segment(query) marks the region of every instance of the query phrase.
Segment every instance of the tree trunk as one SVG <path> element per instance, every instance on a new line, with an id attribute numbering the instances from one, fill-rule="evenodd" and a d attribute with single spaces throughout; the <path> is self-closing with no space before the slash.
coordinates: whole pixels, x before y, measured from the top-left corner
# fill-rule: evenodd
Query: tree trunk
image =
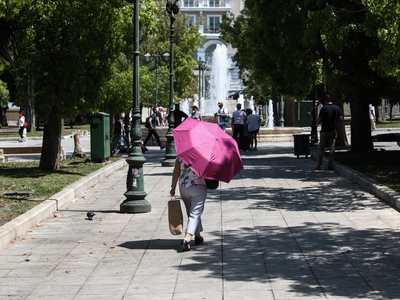
<path id="1" fill-rule="evenodd" d="M 0 129 L 2 125 L 3 126 L 7 126 L 6 112 L 7 108 L 1 108 L 0 106 Z"/>
<path id="2" fill-rule="evenodd" d="M 361 103 L 350 103 L 351 113 L 351 152 L 369 152 L 373 151 L 373 145 L 371 137 L 371 129 L 369 115 L 369 104 Z"/>
<path id="3" fill-rule="evenodd" d="M 385 100 L 382 100 L 380 105 L 376 106 L 375 109 L 376 119 L 376 123 L 382 123 L 386 122 L 386 109 Z"/>
<path id="4" fill-rule="evenodd" d="M 345 123 L 343 118 L 343 121 L 341 121 L 337 122 L 337 133 L 338 133 L 335 145 L 338 146 L 349 146 L 345 128 Z M 343 102 L 340 102 L 338 105 L 342 113 L 342 116 L 344 113 L 344 107 Z"/>
<path id="5" fill-rule="evenodd" d="M 61 120 L 58 116 L 54 108 L 53 108 L 49 116 L 48 122 L 45 124 L 44 129 L 42 149 L 41 157 L 40 162 L 40 169 L 47 170 L 56 170 L 60 169 L 61 142 Z"/>
<path id="6" fill-rule="evenodd" d="M 78 133 L 74 135 L 74 151 L 72 157 L 73 158 L 78 157 L 82 158 L 87 156 L 86 155 L 83 151 L 81 147 L 80 140 L 80 134 Z"/>

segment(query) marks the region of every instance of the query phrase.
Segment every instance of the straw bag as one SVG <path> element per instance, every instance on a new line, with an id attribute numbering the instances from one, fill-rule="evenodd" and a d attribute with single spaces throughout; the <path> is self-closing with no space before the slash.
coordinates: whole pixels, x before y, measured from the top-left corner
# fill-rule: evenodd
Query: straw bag
<path id="1" fill-rule="evenodd" d="M 178 235 L 182 234 L 183 220 L 181 205 L 179 200 L 175 200 L 171 199 L 168 203 L 168 210 L 169 228 L 172 235 Z"/>

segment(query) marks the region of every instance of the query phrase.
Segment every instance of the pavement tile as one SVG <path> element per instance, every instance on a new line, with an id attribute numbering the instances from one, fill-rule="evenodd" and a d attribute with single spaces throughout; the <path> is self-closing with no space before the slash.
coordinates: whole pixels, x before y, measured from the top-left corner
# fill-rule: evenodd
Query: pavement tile
<path id="1" fill-rule="evenodd" d="M 127 166 L 121 169 L 78 196 L 59 211 L 42 222 L 42 226 L 33 228 L 14 243 L 0 250 L 0 299 L 101 299 L 256 299 L 292 300 L 305 299 L 399 299 L 400 257 L 400 216 L 398 212 L 383 204 L 375 197 L 334 172 L 314 172 L 315 162 L 310 159 L 298 159 L 293 156 L 292 143 L 261 145 L 257 154 L 243 154 L 245 169 L 228 184 L 222 182 L 218 190 L 209 193 L 203 217 L 205 243 L 189 252 L 181 252 L 179 245 L 183 236 L 171 236 L 168 229 L 167 205 L 172 169 L 160 165 L 164 153 L 154 148 L 144 167 L 146 198 L 152 206 L 152 211 L 144 214 L 121 214 L 118 207 L 125 197 Z M 94 210 L 96 215 L 92 222 L 86 219 L 87 210 Z"/>

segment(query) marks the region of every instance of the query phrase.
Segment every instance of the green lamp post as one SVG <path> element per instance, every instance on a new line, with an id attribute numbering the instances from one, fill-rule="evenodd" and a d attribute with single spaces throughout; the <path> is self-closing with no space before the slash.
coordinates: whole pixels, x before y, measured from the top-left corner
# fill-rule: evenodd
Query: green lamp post
<path id="1" fill-rule="evenodd" d="M 203 91 L 203 87 L 202 86 L 204 74 L 205 66 L 205 62 L 203 61 L 202 60 L 200 56 L 198 61 L 199 78 L 199 105 L 201 101 L 201 97 L 205 95 L 202 95 Z"/>
<path id="2" fill-rule="evenodd" d="M 178 0 L 167 0 L 166 11 L 169 15 L 171 24 L 170 25 L 170 94 L 169 109 L 168 124 L 168 128 L 166 136 L 167 141 L 166 143 L 165 158 L 162 162 L 162 166 L 169 167 L 175 165 L 176 156 L 176 152 L 174 140 L 172 132 L 174 128 L 174 105 L 173 92 L 174 84 L 173 80 L 174 74 L 174 54 L 173 50 L 174 38 L 174 26 L 175 16 L 179 11 Z"/>
<path id="3" fill-rule="evenodd" d="M 281 96 L 280 107 L 280 118 L 279 122 L 281 127 L 284 127 L 284 103 L 283 96 Z"/>
<path id="4" fill-rule="evenodd" d="M 124 213 L 143 213 L 151 211 L 151 205 L 145 198 L 147 194 L 144 190 L 143 169 L 143 165 L 146 160 L 143 155 L 140 146 L 140 139 L 142 135 L 140 121 L 139 88 L 139 0 L 134 0 L 134 59 L 133 82 L 133 99 L 132 122 L 132 129 L 131 133 L 132 147 L 129 152 L 129 156 L 126 160 L 129 166 L 127 177 L 127 191 L 123 194 L 126 198 L 120 206 L 120 211 Z"/>

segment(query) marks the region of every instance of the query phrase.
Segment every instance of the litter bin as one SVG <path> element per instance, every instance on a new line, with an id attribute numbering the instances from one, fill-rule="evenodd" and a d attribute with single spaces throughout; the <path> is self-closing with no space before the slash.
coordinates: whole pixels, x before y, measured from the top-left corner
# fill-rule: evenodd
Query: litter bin
<path id="1" fill-rule="evenodd" d="M 297 135 L 293 135 L 294 139 L 294 155 L 296 155 L 298 159 L 300 155 L 306 155 L 307 158 L 309 154 L 310 156 L 310 134 L 299 134 Z"/>
<path id="2" fill-rule="evenodd" d="M 110 157 L 110 115 L 105 113 L 90 114 L 90 135 L 91 157 L 92 161 L 97 162 L 102 162 Z"/>

